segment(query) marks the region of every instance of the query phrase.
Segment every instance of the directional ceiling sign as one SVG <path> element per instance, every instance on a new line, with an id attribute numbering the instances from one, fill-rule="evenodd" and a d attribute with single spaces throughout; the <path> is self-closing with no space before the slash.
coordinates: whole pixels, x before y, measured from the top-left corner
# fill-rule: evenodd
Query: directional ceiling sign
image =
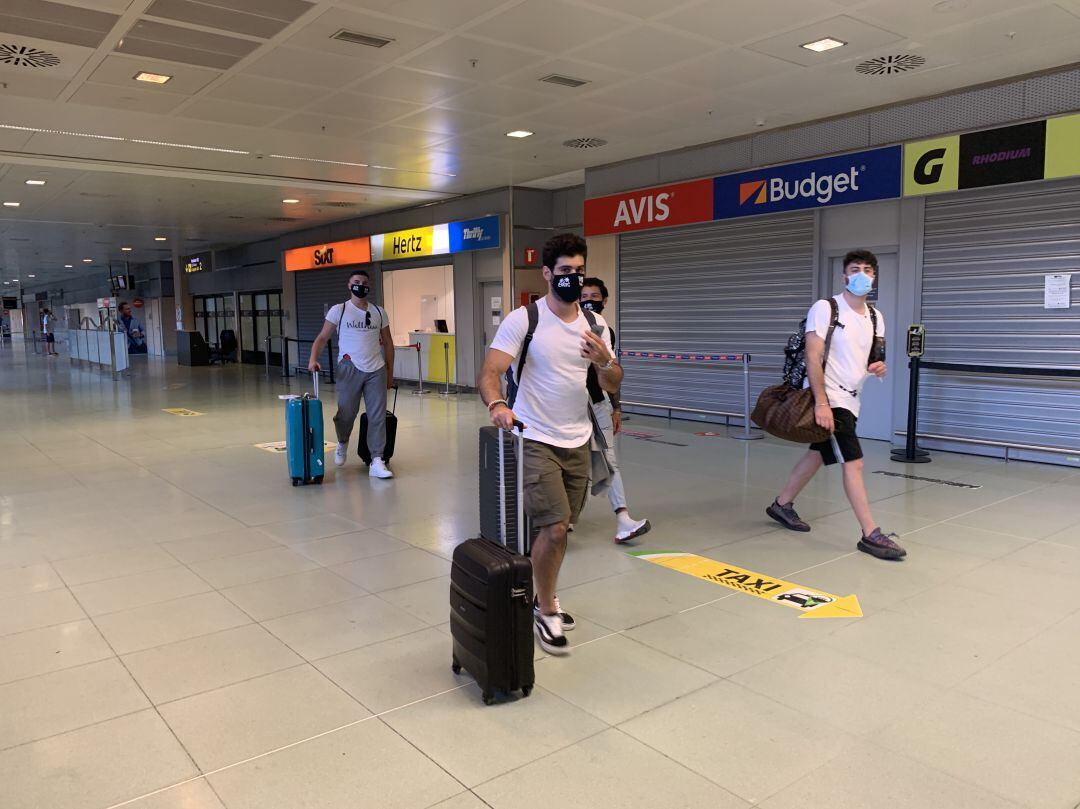
<path id="1" fill-rule="evenodd" d="M 690 553 L 666 551 L 634 551 L 629 554 L 649 562 L 799 611 L 802 618 L 857 618 L 863 615 L 856 595 L 840 596 L 748 570 Z"/>

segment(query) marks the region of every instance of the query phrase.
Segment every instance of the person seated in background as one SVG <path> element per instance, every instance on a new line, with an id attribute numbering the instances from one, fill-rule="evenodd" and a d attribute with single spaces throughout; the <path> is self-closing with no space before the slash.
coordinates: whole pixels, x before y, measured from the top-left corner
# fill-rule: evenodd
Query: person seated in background
<path id="1" fill-rule="evenodd" d="M 119 302 L 117 324 L 127 337 L 129 354 L 138 354 L 147 353 L 147 349 L 145 328 L 141 321 L 133 315 L 131 306 L 127 301 Z"/>
<path id="2" fill-rule="evenodd" d="M 615 435 L 621 430 L 621 412 L 618 392 L 607 393 L 600 387 L 595 367 L 590 364 L 586 382 L 592 408 L 607 445 L 605 452 L 611 471 L 607 492 L 610 503 L 616 517 L 616 531 L 614 539 L 615 543 L 624 543 L 651 530 L 651 524 L 648 519 L 634 520 L 629 513 L 624 486 L 615 450 Z M 580 303 L 582 308 L 601 315 L 609 298 L 607 287 L 601 279 L 594 277 L 585 277 Z M 614 329 L 608 324 L 608 341 L 613 352 L 616 340 Z"/>

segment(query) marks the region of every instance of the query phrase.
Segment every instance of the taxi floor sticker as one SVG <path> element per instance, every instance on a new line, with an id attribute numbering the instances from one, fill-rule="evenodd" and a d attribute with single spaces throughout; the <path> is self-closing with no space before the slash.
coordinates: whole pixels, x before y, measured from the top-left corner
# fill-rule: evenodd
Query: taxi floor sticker
<path id="1" fill-rule="evenodd" d="M 166 408 L 162 411 L 168 413 L 175 415 L 185 417 L 200 416 L 205 415 L 205 413 L 191 410 L 186 408 Z"/>
<path id="2" fill-rule="evenodd" d="M 286 451 L 287 445 L 285 441 L 261 443 L 253 445 L 255 447 L 271 453 L 282 453 Z M 336 447 L 335 442 L 324 441 L 324 448 L 328 450 Z"/>
<path id="3" fill-rule="evenodd" d="M 644 550 L 630 552 L 631 556 L 747 594 L 799 611 L 802 618 L 853 618 L 862 617 L 862 611 L 856 595 L 840 596 L 765 575 L 694 554 L 681 552 Z"/>

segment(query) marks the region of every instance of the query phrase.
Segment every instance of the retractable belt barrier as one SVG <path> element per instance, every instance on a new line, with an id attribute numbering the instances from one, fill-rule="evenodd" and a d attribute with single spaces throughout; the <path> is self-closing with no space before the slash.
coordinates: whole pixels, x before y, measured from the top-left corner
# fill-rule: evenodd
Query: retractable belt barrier
<path id="1" fill-rule="evenodd" d="M 747 353 L 717 354 L 645 351 L 629 351 L 623 350 L 617 352 L 620 357 L 636 359 L 699 363 L 741 363 L 743 371 L 743 412 L 740 414 L 628 401 L 624 400 L 623 404 L 640 407 L 648 407 L 668 410 L 670 419 L 672 412 L 680 412 L 707 415 L 723 415 L 729 424 L 731 415 L 741 416 L 743 420 L 743 430 L 741 434 L 729 436 L 738 440 L 755 440 L 764 438 L 763 432 L 751 426 L 750 365 L 752 356 Z"/>

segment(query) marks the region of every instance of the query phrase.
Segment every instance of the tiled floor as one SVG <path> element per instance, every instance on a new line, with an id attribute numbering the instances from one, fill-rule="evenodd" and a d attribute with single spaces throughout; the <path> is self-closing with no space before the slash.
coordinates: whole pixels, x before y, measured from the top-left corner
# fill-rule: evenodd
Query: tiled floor
<path id="1" fill-rule="evenodd" d="M 981 485 L 968 490 L 869 474 L 875 509 L 885 529 L 902 531 L 909 560 L 891 565 L 854 552 L 855 528 L 836 472 L 821 474 L 798 504 L 815 529 L 807 536 L 780 531 L 762 513 L 800 449 L 772 441 L 747 443 L 693 435 L 694 426 L 635 417 L 630 425 L 675 437 L 682 447 L 621 438 L 621 455 L 634 510 L 655 524 L 645 548 L 686 550 L 839 594 L 858 594 L 864 618 L 802 621 L 795 612 L 630 557 L 612 545 L 606 500 L 593 500 L 572 539 L 559 596 L 580 621 L 569 659 L 539 658 L 534 696 L 484 708 L 469 677 L 452 675 L 447 618 L 448 562 L 455 543 L 477 533 L 476 430 L 485 416 L 474 397 L 401 396 L 396 481 L 371 481 L 355 460 L 319 487 L 291 488 L 280 457 L 252 445 L 282 439 L 281 379 L 265 380 L 259 368 L 189 369 L 143 361 L 131 379 L 114 384 L 102 375 L 4 346 L 0 355 L 0 800 L 3 809 L 252 809 L 622 807 L 905 809 L 1074 809 L 1080 794 L 1080 470 L 941 454 L 913 473 Z M 883 446 L 871 444 L 867 470 L 894 469 Z M 185 419 L 161 411 L 182 406 L 206 413 Z"/>

